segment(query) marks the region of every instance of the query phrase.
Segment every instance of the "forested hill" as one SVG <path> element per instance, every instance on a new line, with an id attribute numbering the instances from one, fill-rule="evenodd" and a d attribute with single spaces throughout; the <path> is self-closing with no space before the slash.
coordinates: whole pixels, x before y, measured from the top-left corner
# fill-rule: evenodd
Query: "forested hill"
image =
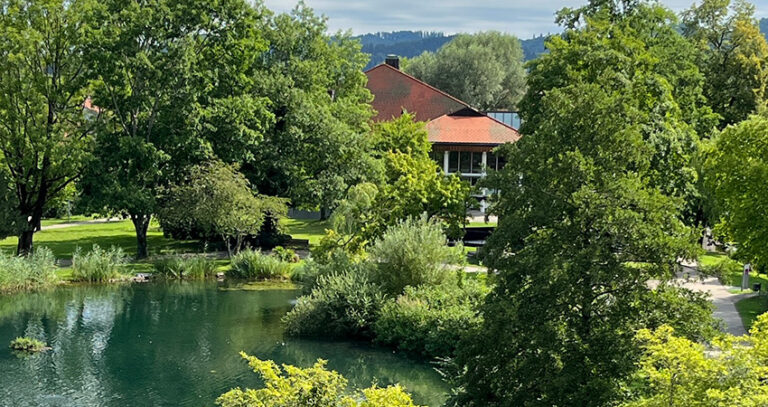
<path id="1" fill-rule="evenodd" d="M 456 35 L 446 35 L 440 32 L 408 31 L 398 31 L 396 32 L 382 32 L 362 35 L 358 36 L 363 46 L 362 51 L 371 55 L 371 60 L 366 69 L 374 66 L 384 61 L 386 55 L 391 54 L 409 58 L 417 56 L 426 51 L 434 52 L 446 43 L 453 39 Z M 545 35 L 521 41 L 526 60 L 534 58 L 544 51 Z"/>
<path id="2" fill-rule="evenodd" d="M 760 20 L 760 29 L 766 37 L 767 40 L 768 38 L 768 18 L 764 18 Z"/>

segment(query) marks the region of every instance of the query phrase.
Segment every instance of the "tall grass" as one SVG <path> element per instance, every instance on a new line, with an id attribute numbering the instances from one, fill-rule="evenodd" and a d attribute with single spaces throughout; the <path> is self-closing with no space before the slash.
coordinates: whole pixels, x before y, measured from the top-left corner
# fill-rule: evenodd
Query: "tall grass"
<path id="1" fill-rule="evenodd" d="M 34 250 L 33 254 L 28 257 L 20 257 L 0 252 L 0 291 L 14 291 L 19 290 L 34 289 L 52 285 L 57 282 L 55 258 L 50 250 L 43 247 Z"/>
<path id="2" fill-rule="evenodd" d="M 78 247 L 73 255 L 72 272 L 73 279 L 77 281 L 98 282 L 107 282 L 111 280 L 120 279 L 125 275 L 124 271 L 128 258 L 121 248 L 112 246 L 109 250 L 101 249 L 98 245 L 94 245 L 90 252 L 85 253 Z"/>
<path id="3" fill-rule="evenodd" d="M 231 262 L 231 268 L 227 273 L 228 277 L 244 279 L 257 279 L 261 280 L 272 279 L 289 279 L 293 269 L 293 264 L 282 261 L 276 257 L 265 255 L 258 251 L 247 249 L 233 256 Z"/>
<path id="4" fill-rule="evenodd" d="M 192 256 L 169 256 L 156 260 L 153 264 L 155 274 L 162 277 L 176 279 L 202 279 L 215 276 L 217 269 L 215 262 L 201 255 L 196 255 Z"/>

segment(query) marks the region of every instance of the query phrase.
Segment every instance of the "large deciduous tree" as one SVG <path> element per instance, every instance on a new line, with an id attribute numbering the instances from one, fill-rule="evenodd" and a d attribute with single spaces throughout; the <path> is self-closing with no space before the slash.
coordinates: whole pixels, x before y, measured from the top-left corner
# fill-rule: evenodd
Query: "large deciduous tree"
<path id="1" fill-rule="evenodd" d="M 93 101 L 107 112 L 108 125 L 99 133 L 94 158 L 89 164 L 89 176 L 84 184 L 85 192 L 96 209 L 128 215 L 135 226 L 139 258 L 147 255 L 146 233 L 152 216 L 158 209 L 159 189 L 178 179 L 186 167 L 210 156 L 210 135 L 226 132 L 241 143 L 248 143 L 255 137 L 253 133 L 252 116 L 268 118 L 267 114 L 259 115 L 264 101 L 238 98 L 224 99 L 222 88 L 237 82 L 227 77 L 238 78 L 252 60 L 247 57 L 265 51 L 266 45 L 253 30 L 259 10 L 240 0 L 205 2 L 193 0 L 150 0 L 130 1 L 106 0 L 99 3 L 88 16 L 90 51 L 86 57 L 97 80 Z M 233 105 L 232 116 L 222 115 L 222 103 Z M 222 66 L 216 70 L 214 61 Z"/>
<path id="2" fill-rule="evenodd" d="M 7 201 L 6 232 L 19 235 L 17 251 L 20 255 L 32 251 L 34 233 L 49 202 L 80 176 L 84 159 L 89 150 L 91 131 L 96 122 L 95 113 L 84 108 L 89 80 L 83 57 L 85 43 L 82 28 L 82 14 L 88 6 L 87 1 L 25 0 L 2 0 L 0 5 L 0 162 L 3 166 L 2 189 L 10 188 L 13 192 Z"/>
<path id="3" fill-rule="evenodd" d="M 706 77 L 705 94 L 713 110 L 722 116 L 722 127 L 744 120 L 764 102 L 768 85 L 768 44 L 764 36 L 760 31 L 759 24 L 754 15 L 755 7 L 744 0 L 702 0 L 701 3 L 683 13 L 683 32 L 693 43 L 700 53 L 699 64 Z"/>
<path id="4" fill-rule="evenodd" d="M 737 254 L 747 260 L 764 266 L 768 264 L 768 216 L 764 207 L 766 188 L 768 184 L 768 117 L 763 113 L 752 117 L 736 125 L 727 127 L 721 134 L 713 138 L 706 151 L 703 169 L 704 180 L 713 202 L 717 222 L 716 232 L 726 240 L 737 243 Z"/>
<path id="5" fill-rule="evenodd" d="M 653 307 L 665 307 L 663 299 L 649 288 L 649 280 L 670 278 L 679 258 L 693 256 L 692 235 L 681 219 L 681 212 L 692 173 L 688 161 L 697 139 L 689 120 L 706 117 L 708 112 L 699 112 L 701 78 L 691 60 L 682 59 L 685 50 L 658 50 L 687 42 L 677 33 L 674 14 L 650 2 L 607 2 L 596 0 L 583 9 L 562 11 L 561 18 L 570 24 L 563 37 L 554 37 L 548 44 L 549 52 L 530 65 L 528 92 L 522 103 L 524 139 L 503 149 L 508 163 L 492 183 L 501 193 L 491 209 L 499 215 L 499 226 L 488 242 L 486 260 L 489 267 L 499 271 L 497 283 L 482 309 L 484 323 L 478 334 L 459 351 L 459 393 L 454 401 L 461 406 L 605 406 L 619 398 L 622 381 L 634 371 L 637 353 L 632 341 L 635 330 L 649 323 Z M 676 95 L 682 94 L 690 105 L 677 104 Z M 675 85 L 687 83 L 689 88 L 676 90 Z"/>
<path id="6" fill-rule="evenodd" d="M 434 53 L 427 52 L 409 61 L 404 68 L 406 72 L 462 100 L 476 108 L 484 110 L 516 110 L 518 103 L 525 92 L 525 71 L 523 67 L 524 56 L 520 40 L 510 35 L 492 31 L 473 34 L 461 34 Z"/>

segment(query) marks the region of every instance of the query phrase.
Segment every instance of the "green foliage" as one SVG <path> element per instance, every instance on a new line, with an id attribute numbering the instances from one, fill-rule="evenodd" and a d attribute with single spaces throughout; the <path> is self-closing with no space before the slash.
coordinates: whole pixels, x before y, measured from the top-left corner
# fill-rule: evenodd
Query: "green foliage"
<path id="1" fill-rule="evenodd" d="M 376 341 L 385 344 L 394 346 L 404 351 L 431 358 L 452 356 L 460 342 L 468 338 L 468 333 L 480 327 L 481 319 L 476 309 L 484 300 L 487 290 L 481 283 L 474 281 L 466 281 L 461 288 L 450 284 L 435 286 L 406 287 L 405 292 L 394 300 L 388 301 L 383 307 L 374 326 Z"/>
<path id="2" fill-rule="evenodd" d="M 80 175 L 91 146 L 92 129 L 97 120 L 83 109 L 89 80 L 88 71 L 83 68 L 83 54 L 88 45 L 82 29 L 83 15 L 91 6 L 91 1 L 39 0 L 2 0 L 0 4 L 0 124 L 0 164 L 3 176 L 0 191 L 8 187 L 13 193 L 13 199 L 3 203 L 10 206 L 13 232 L 20 234 L 18 254 L 26 254 L 32 249 L 33 231 L 50 202 Z"/>
<path id="3" fill-rule="evenodd" d="M 285 200 L 272 197 L 258 197 L 254 195 L 247 180 L 236 168 L 219 162 L 212 162 L 192 167 L 184 179 L 170 188 L 159 215 L 161 226 L 179 237 L 188 237 L 197 231 L 206 236 L 218 236 L 227 243 L 227 247 L 230 253 L 238 253 L 246 237 L 257 234 L 264 224 L 268 213 L 275 217 L 284 216 L 287 211 Z"/>
<path id="4" fill-rule="evenodd" d="M 295 252 L 294 250 L 285 248 L 281 246 L 278 246 L 273 249 L 273 255 L 281 261 L 289 263 L 298 263 L 300 260 L 299 256 Z"/>
<path id="5" fill-rule="evenodd" d="M 711 349 L 685 338 L 675 336 L 675 330 L 667 326 L 652 330 L 642 330 L 637 335 L 637 340 L 643 352 L 638 371 L 629 384 L 630 400 L 622 404 L 623 407 L 675 407 L 760 406 L 768 403 L 768 384 L 764 381 L 768 359 L 768 315 L 761 315 L 750 331 L 751 335 L 742 337 L 725 336 L 713 342 Z"/>
<path id="6" fill-rule="evenodd" d="M 739 257 L 760 265 L 768 264 L 768 236 L 764 232 L 768 226 L 768 218 L 762 204 L 765 186 L 768 181 L 768 116 L 756 115 L 743 122 L 727 128 L 708 145 L 703 166 L 703 178 L 715 206 L 715 213 L 719 221 L 714 234 L 721 236 L 724 241 L 738 243 L 737 253 Z"/>
<path id="7" fill-rule="evenodd" d="M 744 0 L 703 0 L 683 13 L 683 31 L 700 54 L 698 63 L 706 78 L 704 93 L 710 105 L 722 118 L 721 127 L 740 122 L 758 110 L 765 102 L 766 90 L 768 90 L 768 43 L 760 30 L 755 14 L 755 6 Z"/>
<path id="8" fill-rule="evenodd" d="M 285 262 L 276 257 L 262 254 L 259 250 L 246 249 L 233 256 L 231 260 L 231 268 L 227 272 L 227 276 L 234 278 L 254 280 L 279 279 L 287 279 L 291 276 L 293 267 L 292 263 Z"/>
<path id="9" fill-rule="evenodd" d="M 24 352 L 39 352 L 43 351 L 47 349 L 47 345 L 43 342 L 39 340 L 33 338 L 25 337 L 18 337 L 10 342 L 10 348 L 15 351 Z"/>
<path id="10" fill-rule="evenodd" d="M 52 253 L 49 249 L 42 247 L 34 250 L 30 256 L 15 256 L 4 253 L 0 253 L 0 292 L 42 288 L 53 285 L 59 281 L 56 275 L 56 260 Z"/>
<path id="11" fill-rule="evenodd" d="M 520 42 L 516 37 L 498 32 L 492 31 L 473 34 L 460 34 L 433 54 L 425 52 L 421 56 L 411 59 L 405 67 L 405 71 L 439 89 L 481 110 L 517 110 L 517 104 L 525 92 L 525 70 L 523 66 L 524 55 Z"/>
<path id="12" fill-rule="evenodd" d="M 109 250 L 102 249 L 97 245 L 93 245 L 92 250 L 85 253 L 78 247 L 73 255 L 72 262 L 72 278 L 77 281 L 98 282 L 106 282 L 123 277 L 124 273 L 125 265 L 128 259 L 121 248 L 112 246 Z"/>
<path id="13" fill-rule="evenodd" d="M 740 275 L 743 269 L 741 264 L 739 262 L 728 257 L 723 257 L 713 264 L 709 265 L 700 265 L 699 270 L 702 274 L 715 277 L 719 280 L 721 284 L 727 285 L 731 285 L 731 277 L 734 273 Z"/>
<path id="14" fill-rule="evenodd" d="M 337 372 L 326 370 L 326 361 L 318 360 L 312 367 L 304 369 L 289 365 L 283 365 L 281 370 L 273 361 L 264 361 L 241 352 L 241 356 L 246 360 L 253 371 L 259 374 L 264 384 L 264 388 L 256 390 L 236 388 L 220 396 L 216 401 L 217 405 L 224 407 L 243 407 L 252 406 L 275 407 L 416 407 L 407 393 L 398 385 L 381 388 L 374 386 L 350 395 L 346 394 L 347 380 Z"/>
<path id="15" fill-rule="evenodd" d="M 373 272 L 372 279 L 384 289 L 389 295 L 398 295 L 408 286 L 417 287 L 421 285 L 439 285 L 445 283 L 455 283 L 457 271 L 452 268 L 463 262 L 463 250 L 461 246 L 455 247 L 448 247 L 445 235 L 437 223 L 423 217 L 418 219 L 407 219 L 391 227 L 375 242 L 370 251 L 371 259 L 376 265 Z"/>
<path id="16" fill-rule="evenodd" d="M 320 258 L 337 248 L 342 248 L 352 254 L 359 254 L 388 228 L 409 217 L 427 216 L 439 220 L 451 238 L 461 237 L 466 220 L 466 213 L 470 198 L 470 186 L 455 176 L 446 177 L 429 156 L 430 146 L 424 124 L 415 121 L 411 115 L 405 114 L 399 118 L 376 124 L 373 135 L 377 157 L 383 165 L 383 174 L 374 181 L 359 184 L 351 188 L 337 208 L 332 219 L 332 226 L 316 251 Z"/>
<path id="17" fill-rule="evenodd" d="M 217 265 L 213 260 L 209 259 L 203 255 L 194 255 L 190 256 L 180 255 L 173 255 L 163 257 L 157 260 L 153 261 L 153 266 L 154 274 L 165 278 L 176 279 L 189 279 L 198 280 L 213 277 L 217 274 Z"/>
<path id="18" fill-rule="evenodd" d="M 687 289 L 667 284 L 663 284 L 647 294 L 642 300 L 642 304 L 636 304 L 637 308 L 642 310 L 642 320 L 638 323 L 639 327 L 654 329 L 664 325 L 671 326 L 679 336 L 698 342 L 708 342 L 721 333 L 721 322 L 713 317 L 714 306 L 711 301 L 708 294 Z"/>
<path id="19" fill-rule="evenodd" d="M 370 280 L 370 265 L 365 262 L 348 265 L 352 270 L 328 274 L 320 274 L 310 294 L 299 298 L 297 305 L 283 318 L 286 325 L 286 331 L 289 335 L 304 336 L 355 337 L 372 338 L 372 327 L 385 300 L 385 296 L 381 288 Z"/>
<path id="20" fill-rule="evenodd" d="M 634 371 L 638 350 L 632 345 L 633 333 L 645 323 L 655 307 L 670 301 L 647 302 L 649 280 L 672 278 L 678 258 L 694 258 L 693 232 L 681 222 L 684 200 L 695 194 L 695 175 L 689 160 L 697 144 L 695 128 L 711 117 L 701 98 L 701 78 L 692 55 L 686 55 L 686 40 L 679 35 L 673 13 L 652 2 L 607 2 L 595 0 L 581 10 L 564 10 L 559 17 L 575 23 L 560 37 L 553 37 L 548 43 L 549 52 L 530 64 L 528 92 L 522 102 L 523 139 L 501 149 L 508 165 L 490 181 L 491 188 L 501 191 L 491 210 L 499 216 L 499 226 L 488 242 L 484 262 L 498 273 L 495 287 L 482 307 L 483 327 L 458 351 L 459 393 L 452 402 L 462 406 L 605 406 L 620 398 L 622 381 Z M 704 329 L 686 327 L 693 336 Z"/>

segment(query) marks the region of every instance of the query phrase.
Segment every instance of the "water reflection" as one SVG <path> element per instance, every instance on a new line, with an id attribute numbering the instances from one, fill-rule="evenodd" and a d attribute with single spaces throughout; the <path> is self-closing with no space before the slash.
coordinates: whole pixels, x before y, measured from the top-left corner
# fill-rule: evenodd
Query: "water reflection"
<path id="1" fill-rule="evenodd" d="M 399 382 L 412 392 L 419 403 L 438 406 L 444 398 L 445 386 L 430 365 L 409 360 L 399 355 L 361 343 L 297 340 L 284 339 L 280 319 L 289 309 L 297 293 L 293 291 L 221 291 L 212 283 L 174 283 L 143 285 L 75 286 L 42 292 L 0 296 L 0 405 L 58 406 L 191 405 L 211 405 L 216 396 L 234 386 L 258 386 L 258 379 L 240 359 L 238 352 L 242 350 L 259 357 L 302 366 L 309 366 L 318 358 L 329 359 L 329 367 L 345 375 L 355 387 L 367 387 L 373 382 L 383 385 Z M 32 336 L 45 340 L 53 350 L 21 360 L 1 348 L 15 336 Z"/>

